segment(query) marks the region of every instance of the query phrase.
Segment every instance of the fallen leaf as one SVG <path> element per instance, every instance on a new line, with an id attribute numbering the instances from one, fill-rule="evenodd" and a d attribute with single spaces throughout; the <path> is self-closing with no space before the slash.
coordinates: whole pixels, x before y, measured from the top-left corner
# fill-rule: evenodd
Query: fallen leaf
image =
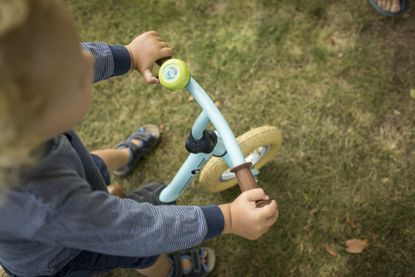
<path id="1" fill-rule="evenodd" d="M 165 131 L 165 127 L 163 123 L 159 124 L 159 129 L 160 133 L 163 133 Z"/>
<path id="2" fill-rule="evenodd" d="M 350 225 L 351 227 L 355 229 L 356 228 L 360 227 L 360 224 L 356 223 L 354 219 L 350 218 L 347 218 L 346 221 L 346 223 Z"/>
<path id="3" fill-rule="evenodd" d="M 313 208 L 309 213 L 310 217 L 311 216 L 317 213 L 317 211 L 318 213 L 320 209 L 316 208 Z"/>
<path id="4" fill-rule="evenodd" d="M 193 95 L 192 97 L 191 95 L 188 99 L 189 102 L 193 101 L 194 99 Z"/>
<path id="5" fill-rule="evenodd" d="M 347 240 L 345 244 L 346 244 L 346 252 L 354 254 L 356 254 L 360 253 L 369 246 L 369 243 L 367 239 L 366 240 L 356 239 L 349 239 L 351 240 Z"/>
<path id="6" fill-rule="evenodd" d="M 325 247 L 326 252 L 330 254 L 331 256 L 336 257 L 337 257 L 337 253 L 334 249 L 331 244 L 327 244 Z"/>
<path id="7" fill-rule="evenodd" d="M 221 106 L 221 102 L 218 100 L 214 101 L 214 102 L 216 106 L 216 107 L 220 107 Z"/>
<path id="8" fill-rule="evenodd" d="M 293 273 L 298 270 L 298 266 L 296 266 L 290 270 L 290 273 Z"/>
<path id="9" fill-rule="evenodd" d="M 371 237 L 371 241 L 374 242 L 378 241 L 379 237 L 380 236 L 376 234 L 372 234 Z"/>

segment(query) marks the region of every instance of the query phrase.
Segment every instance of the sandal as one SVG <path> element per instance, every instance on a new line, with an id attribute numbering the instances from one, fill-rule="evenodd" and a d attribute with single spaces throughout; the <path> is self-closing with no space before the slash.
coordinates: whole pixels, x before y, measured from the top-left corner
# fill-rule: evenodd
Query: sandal
<path id="1" fill-rule="evenodd" d="M 119 144 L 114 148 L 118 149 L 129 148 L 131 155 L 127 165 L 113 172 L 116 176 L 123 177 L 129 175 L 133 170 L 139 160 L 147 154 L 159 143 L 160 133 L 158 127 L 154 125 L 148 124 L 140 128 L 136 131 L 131 134 L 125 141 Z M 142 143 L 137 144 L 132 141 L 134 140 L 138 140 Z"/>
<path id="2" fill-rule="evenodd" d="M 153 181 L 141 187 L 126 193 L 127 198 L 129 198 L 141 203 L 146 202 L 150 203 L 154 205 L 172 205 L 176 204 L 176 200 L 170 203 L 161 202 L 159 199 L 159 196 L 162 191 L 166 186 L 165 184 L 159 181 Z"/>
<path id="3" fill-rule="evenodd" d="M 169 277 L 203 277 L 208 275 L 213 269 L 215 265 L 216 258 L 214 250 L 210 248 L 204 247 L 196 247 L 190 249 L 179 251 L 169 255 L 173 265 L 173 269 Z M 189 268 L 184 269 L 182 265 L 183 265 L 183 261 L 188 261 L 190 264 Z M 207 257 L 206 263 L 202 263 L 202 259 Z"/>
<path id="4" fill-rule="evenodd" d="M 384 16 L 391 17 L 398 16 L 402 14 L 405 11 L 406 7 L 406 0 L 400 0 L 400 10 L 397 12 L 390 12 L 383 9 L 383 8 L 379 6 L 378 1 L 380 0 L 369 0 L 369 2 L 376 11 Z"/>

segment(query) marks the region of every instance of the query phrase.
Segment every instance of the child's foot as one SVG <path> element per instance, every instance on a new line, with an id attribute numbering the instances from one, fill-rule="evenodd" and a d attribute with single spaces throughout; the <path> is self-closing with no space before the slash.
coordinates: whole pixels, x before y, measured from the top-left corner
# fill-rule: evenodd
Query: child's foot
<path id="1" fill-rule="evenodd" d="M 206 276 L 213 270 L 215 263 L 215 254 L 213 249 L 204 247 L 202 248 L 198 247 L 192 249 L 180 251 L 176 253 L 171 255 L 175 268 L 174 272 L 173 277 L 185 276 L 200 277 Z"/>
<path id="2" fill-rule="evenodd" d="M 370 2 L 375 9 L 382 14 L 386 16 L 392 16 L 397 15 L 404 11 L 405 7 L 405 0 L 370 0 Z"/>
<path id="3" fill-rule="evenodd" d="M 129 149 L 129 159 L 128 164 L 114 171 L 114 174 L 121 177 L 129 175 L 133 170 L 137 164 L 140 159 L 146 155 L 158 144 L 160 136 L 160 132 L 157 126 L 149 124 L 145 125 L 134 132 L 123 142 L 117 145 L 116 149 Z"/>
<path id="4" fill-rule="evenodd" d="M 162 202 L 159 200 L 159 196 L 162 191 L 166 186 L 166 185 L 159 181 L 153 181 L 139 188 L 133 190 L 126 193 L 126 197 L 127 197 L 141 203 L 145 202 L 150 203 L 154 205 L 159 205 L 176 204 L 176 201 L 170 203 L 166 203 Z"/>

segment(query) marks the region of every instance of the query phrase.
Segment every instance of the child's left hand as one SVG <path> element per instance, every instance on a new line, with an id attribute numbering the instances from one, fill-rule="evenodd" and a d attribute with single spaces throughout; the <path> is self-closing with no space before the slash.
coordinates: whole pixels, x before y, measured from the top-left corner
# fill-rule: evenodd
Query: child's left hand
<path id="1" fill-rule="evenodd" d="M 152 68 L 155 62 L 160 59 L 167 57 L 173 56 L 173 49 L 169 47 L 167 43 L 163 41 L 158 33 L 154 31 L 150 31 L 142 34 L 135 38 L 131 43 L 125 46 L 130 52 L 132 63 L 132 68 L 140 72 L 143 76 L 147 83 L 152 84 L 158 84 L 159 80 L 153 76 L 152 72 Z"/>

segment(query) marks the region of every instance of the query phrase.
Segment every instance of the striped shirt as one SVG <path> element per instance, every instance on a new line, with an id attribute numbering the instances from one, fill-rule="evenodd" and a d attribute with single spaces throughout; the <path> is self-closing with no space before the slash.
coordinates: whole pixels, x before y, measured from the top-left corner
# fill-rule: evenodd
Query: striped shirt
<path id="1" fill-rule="evenodd" d="M 104 181 L 87 150 L 75 132 L 71 130 L 46 143 L 46 150 L 36 165 L 23 170 L 20 184 L 10 191 L 6 200 L 0 208 L 0 263 L 16 275 L 30 276 L 53 275 L 78 255 L 81 250 L 86 250 L 111 255 L 134 257 L 146 257 L 199 245 L 203 240 L 217 236 L 223 231 L 224 223 L 223 216 L 218 206 L 156 206 L 146 203 L 139 203 L 130 199 L 122 199 L 109 194 Z M 123 74 L 129 71 L 131 64 L 129 53 L 124 46 L 112 46 L 102 43 L 88 43 L 82 45 L 83 49 L 91 52 L 94 56 L 95 82 Z"/>

